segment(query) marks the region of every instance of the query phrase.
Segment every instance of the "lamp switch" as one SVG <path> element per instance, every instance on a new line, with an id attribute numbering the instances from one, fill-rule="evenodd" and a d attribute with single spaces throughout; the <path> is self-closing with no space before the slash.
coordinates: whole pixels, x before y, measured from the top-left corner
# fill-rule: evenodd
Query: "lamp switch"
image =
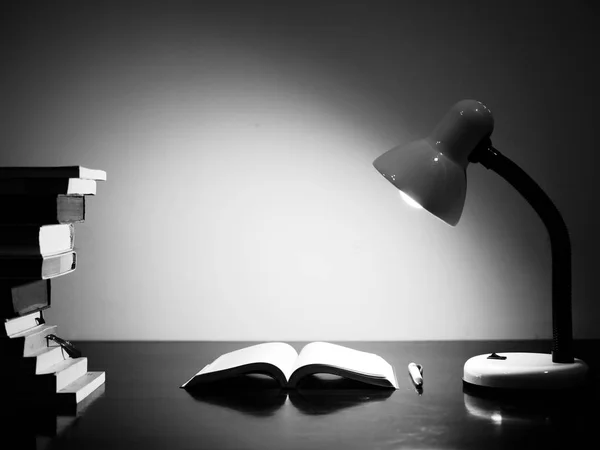
<path id="1" fill-rule="evenodd" d="M 489 359 L 505 360 L 508 358 L 505 356 L 501 356 L 497 354 L 495 352 L 486 358 Z"/>

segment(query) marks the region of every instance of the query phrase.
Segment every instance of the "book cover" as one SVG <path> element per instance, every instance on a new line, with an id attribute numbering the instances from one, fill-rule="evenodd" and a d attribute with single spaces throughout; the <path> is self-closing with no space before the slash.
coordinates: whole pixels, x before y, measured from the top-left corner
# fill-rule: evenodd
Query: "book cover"
<path id="1" fill-rule="evenodd" d="M 96 195 L 96 181 L 94 180 L 75 178 L 0 178 L 0 195 Z"/>
<path id="2" fill-rule="evenodd" d="M 392 366 L 380 356 L 339 345 L 325 342 L 313 342 L 303 347 L 299 353 L 290 344 L 279 342 L 271 342 L 251 346 L 222 355 L 206 366 L 179 387 L 189 390 L 199 385 L 254 373 L 266 374 L 274 379 L 285 389 L 295 389 L 300 381 L 311 375 L 318 374 L 329 374 L 384 388 L 398 389 L 398 383 Z"/>
<path id="3" fill-rule="evenodd" d="M 75 270 L 77 265 L 76 251 L 69 251 L 69 252 L 48 256 L 31 256 L 9 257 L 0 257 L 0 279 L 39 279 L 43 280 L 50 279 L 67 274 Z"/>
<path id="4" fill-rule="evenodd" d="M 85 221 L 85 196 L 77 195 L 38 195 L 34 196 L 14 195 L 5 195 L 0 197 L 0 224 L 5 225 L 33 225 L 75 223 L 79 223 Z"/>
<path id="5" fill-rule="evenodd" d="M 53 225 L 6 225 L 0 226 L 0 257 L 17 256 L 48 256 L 73 250 L 74 244 L 74 224 L 55 224 Z"/>
<path id="6" fill-rule="evenodd" d="M 33 312 L 45 310 L 51 306 L 51 280 L 0 280 L 0 318 L 8 319 L 26 315 Z"/>
<path id="7" fill-rule="evenodd" d="M 76 178 L 101 181 L 106 181 L 106 172 L 102 170 L 88 168 L 80 166 L 14 166 L 12 167 L 0 167 L 0 179 L 31 178 Z"/>

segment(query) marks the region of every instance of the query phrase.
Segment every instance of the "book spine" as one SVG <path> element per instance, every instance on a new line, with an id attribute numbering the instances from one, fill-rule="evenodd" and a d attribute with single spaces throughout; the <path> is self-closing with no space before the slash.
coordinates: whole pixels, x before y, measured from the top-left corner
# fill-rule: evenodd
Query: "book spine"
<path id="1" fill-rule="evenodd" d="M 13 179 L 0 179 L 0 195 L 32 195 L 69 194 L 69 183 L 70 179 L 62 179 L 58 178 L 54 179 L 24 179 L 17 178 Z"/>
<path id="2" fill-rule="evenodd" d="M 0 280 L 0 318 L 5 319 L 9 319 L 44 310 L 51 306 L 51 280 Z"/>
<path id="3" fill-rule="evenodd" d="M 104 181 L 106 180 L 106 172 L 98 169 L 91 169 L 79 166 L 11 166 L 9 167 L 0 167 L 0 179 L 40 178 L 77 178 Z"/>
<path id="4" fill-rule="evenodd" d="M 81 168 L 77 166 L 35 166 L 31 167 L 25 166 L 15 166 L 11 167 L 0 167 L 0 179 L 41 178 L 76 178 L 80 176 L 81 172 Z"/>
<path id="5" fill-rule="evenodd" d="M 32 279 L 39 280 L 43 279 L 42 276 L 43 266 L 45 259 L 41 257 L 22 257 L 18 258 L 14 257 L 0 257 L 0 280 L 21 279 Z"/>
<path id="6" fill-rule="evenodd" d="M 13 279 L 27 279 L 46 280 L 70 273 L 76 269 L 76 252 L 71 251 L 47 257 L 35 256 L 11 257 L 0 257 L 0 280 Z"/>
<path id="7" fill-rule="evenodd" d="M 96 195 L 96 181 L 92 180 L 75 178 L 15 178 L 13 179 L 0 179 L 0 195 L 24 195 L 28 196 L 37 195 Z"/>
<path id="8" fill-rule="evenodd" d="M 75 195 L 39 195 L 33 196 L 5 195 L 0 197 L 0 225 L 34 225 L 74 223 L 79 223 L 85 221 L 85 196 Z"/>
<path id="9" fill-rule="evenodd" d="M 36 255 L 40 255 L 40 226 L 35 225 L 33 226 L 24 226 L 20 227 L 14 226 L 0 226 L 0 256 Z"/>

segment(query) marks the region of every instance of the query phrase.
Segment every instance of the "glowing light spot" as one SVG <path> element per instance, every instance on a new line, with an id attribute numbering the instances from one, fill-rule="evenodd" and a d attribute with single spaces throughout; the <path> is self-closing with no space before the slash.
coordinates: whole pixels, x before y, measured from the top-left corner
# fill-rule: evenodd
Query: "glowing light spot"
<path id="1" fill-rule="evenodd" d="M 498 424 L 502 423 L 502 415 L 499 413 L 493 413 L 490 417 L 493 422 Z"/>
<path id="2" fill-rule="evenodd" d="M 423 208 L 419 203 L 403 192 L 402 191 L 398 191 L 400 192 L 400 195 L 405 202 L 412 207 L 418 209 L 423 209 Z"/>
<path id="3" fill-rule="evenodd" d="M 439 158 L 437 157 L 435 157 L 433 158 L 434 162 L 438 162 L 439 160 Z"/>

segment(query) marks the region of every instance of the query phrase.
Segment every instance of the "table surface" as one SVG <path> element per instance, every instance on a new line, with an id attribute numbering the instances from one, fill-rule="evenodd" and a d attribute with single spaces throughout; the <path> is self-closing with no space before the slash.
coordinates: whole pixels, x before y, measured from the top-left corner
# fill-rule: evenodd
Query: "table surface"
<path id="1" fill-rule="evenodd" d="M 579 396 L 565 400 L 552 397 L 538 399 L 498 397 L 488 398 L 470 394 L 464 389 L 461 377 L 464 363 L 469 357 L 494 351 L 529 351 L 548 352 L 550 343 L 542 341 L 439 341 L 435 342 L 335 342 L 353 348 L 378 354 L 394 366 L 400 386 L 399 390 L 380 390 L 347 380 L 327 379 L 309 381 L 301 392 L 278 390 L 271 379 L 261 378 L 245 381 L 253 387 L 233 385 L 192 394 L 180 388 L 181 384 L 221 354 L 254 344 L 250 342 L 77 342 L 78 346 L 88 358 L 89 370 L 106 371 L 106 383 L 74 413 L 42 416 L 34 421 L 27 419 L 27 413 L 2 412 L 3 439 L 12 434 L 16 442 L 9 448 L 56 449 L 269 449 L 421 449 L 572 448 L 591 439 L 597 441 L 600 360 L 600 341 L 579 341 L 575 343 L 576 355 L 590 366 L 590 386 Z M 424 390 L 418 393 L 411 382 L 406 367 L 412 361 L 422 364 L 424 369 Z M 307 342 L 290 342 L 298 351 Z"/>

